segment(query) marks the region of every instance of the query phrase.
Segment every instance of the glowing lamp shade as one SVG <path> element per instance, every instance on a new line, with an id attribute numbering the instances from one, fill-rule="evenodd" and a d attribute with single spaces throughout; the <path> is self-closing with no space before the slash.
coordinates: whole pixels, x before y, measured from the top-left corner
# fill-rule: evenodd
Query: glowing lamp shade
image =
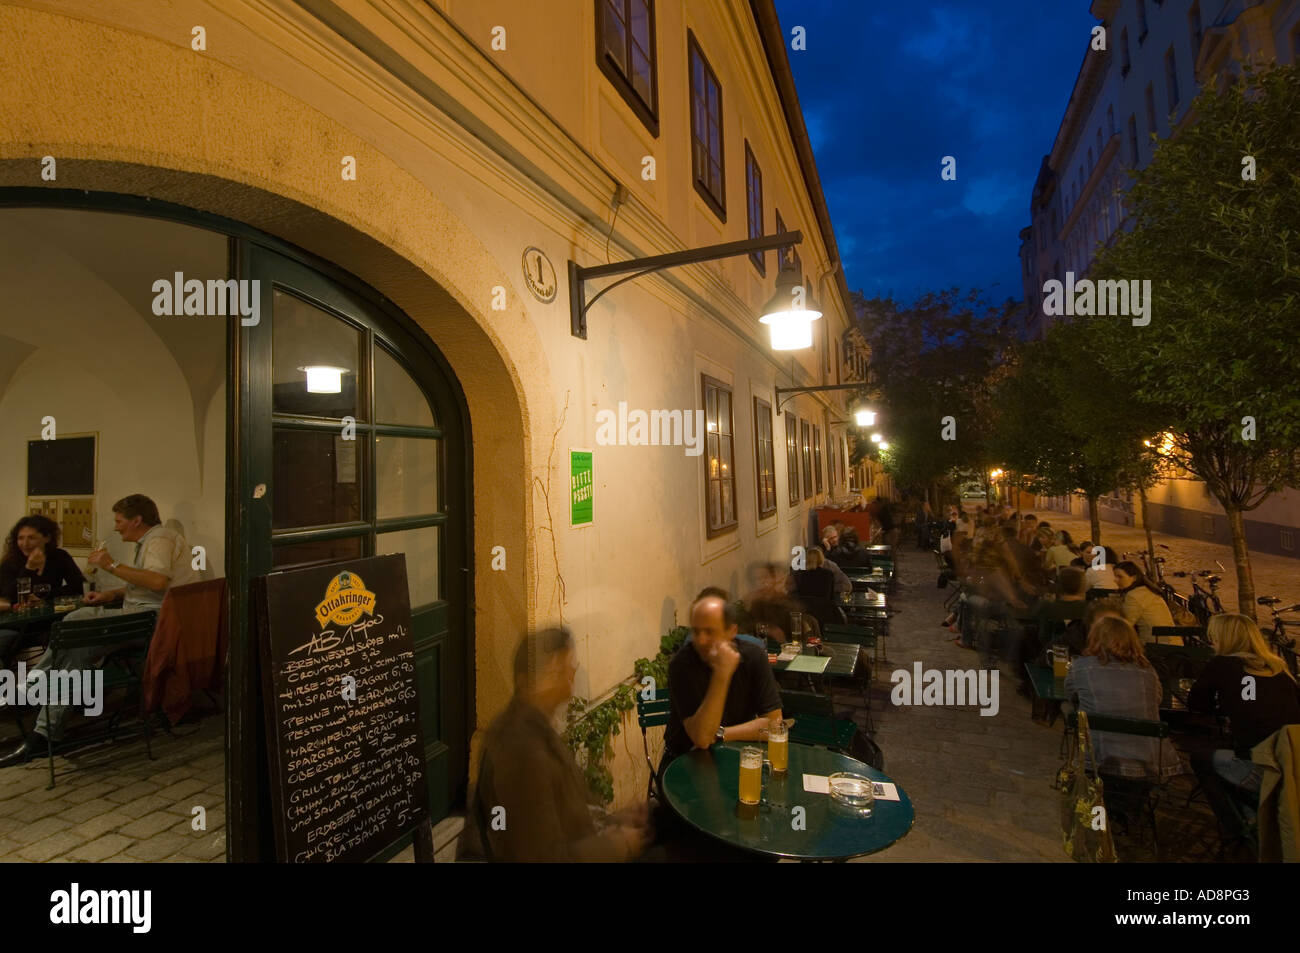
<path id="1" fill-rule="evenodd" d="M 306 373 L 307 383 L 306 388 L 309 393 L 336 394 L 341 392 L 341 376 L 345 369 L 333 366 L 314 365 L 299 368 Z"/>
<path id="2" fill-rule="evenodd" d="M 803 311 L 799 312 L 788 311 L 782 313 L 766 314 L 760 318 L 760 322 L 769 325 L 772 349 L 779 351 L 798 350 L 811 348 L 813 343 L 812 322 L 821 317 L 820 312 Z"/>
<path id="3" fill-rule="evenodd" d="M 799 282 L 799 276 L 792 268 L 784 267 L 778 276 L 776 292 L 763 309 L 759 321 L 769 326 L 772 348 L 777 351 L 806 349 L 813 346 L 812 322 L 823 316 L 811 295 Z"/>
<path id="4" fill-rule="evenodd" d="M 882 442 L 882 437 L 879 433 L 871 434 L 871 441 L 878 444 Z"/>
<path id="5" fill-rule="evenodd" d="M 890 445 L 887 441 L 882 440 L 879 444 L 880 450 L 888 450 Z"/>
<path id="6" fill-rule="evenodd" d="M 855 412 L 855 419 L 858 426 L 865 427 L 873 426 L 875 422 L 875 412 L 870 410 L 860 409 Z"/>

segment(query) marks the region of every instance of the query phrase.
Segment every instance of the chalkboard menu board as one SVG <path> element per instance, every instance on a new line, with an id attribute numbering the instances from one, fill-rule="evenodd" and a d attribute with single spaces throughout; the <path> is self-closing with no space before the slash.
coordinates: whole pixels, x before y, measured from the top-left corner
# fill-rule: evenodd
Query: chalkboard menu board
<path id="1" fill-rule="evenodd" d="M 263 680 L 277 851 L 282 862 L 367 861 L 429 818 L 423 739 L 420 730 L 413 640 L 404 554 L 397 554 L 269 575 L 259 582 L 259 617 Z"/>

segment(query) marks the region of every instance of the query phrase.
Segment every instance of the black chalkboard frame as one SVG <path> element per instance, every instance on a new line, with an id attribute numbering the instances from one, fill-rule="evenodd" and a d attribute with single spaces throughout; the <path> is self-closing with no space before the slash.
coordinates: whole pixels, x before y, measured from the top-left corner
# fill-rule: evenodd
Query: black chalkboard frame
<path id="1" fill-rule="evenodd" d="M 317 622 L 310 610 L 322 601 L 329 581 L 347 572 L 365 579 L 365 588 L 375 594 L 376 615 L 384 614 L 384 632 L 399 625 L 404 635 L 384 639 L 383 649 L 415 657 L 404 553 L 364 558 L 273 574 L 254 580 L 255 626 L 260 649 L 263 726 L 267 753 L 276 857 L 282 862 L 295 862 L 295 845 L 289 826 L 284 726 L 277 706 L 278 666 L 287 661 L 282 656 L 286 638 L 301 639 L 303 632 L 314 636 L 319 630 L 299 623 L 291 637 L 283 628 L 287 611 L 293 611 L 284 601 L 291 594 L 297 596 L 300 603 L 292 609 L 305 609 L 305 622 Z M 412 693 L 404 710 L 416 739 L 413 749 L 419 756 L 418 768 L 414 771 L 414 805 L 405 822 L 382 831 L 381 838 L 357 846 L 334 862 L 358 862 L 384 858 L 413 832 L 417 861 L 432 861 L 432 829 L 429 814 L 424 741 L 419 718 L 418 682 L 412 672 L 409 683 Z M 351 626 L 335 626 L 336 635 Z"/>

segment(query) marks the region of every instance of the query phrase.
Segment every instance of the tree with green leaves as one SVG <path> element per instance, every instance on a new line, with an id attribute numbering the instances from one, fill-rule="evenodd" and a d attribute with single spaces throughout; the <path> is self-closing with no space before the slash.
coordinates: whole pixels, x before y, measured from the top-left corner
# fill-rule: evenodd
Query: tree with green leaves
<path id="1" fill-rule="evenodd" d="M 1107 371 L 1092 344 L 1090 328 L 1080 323 L 1059 323 L 1051 327 L 1043 339 L 1022 346 L 1009 365 L 1013 370 L 1000 381 L 995 394 L 999 412 L 990 447 L 1006 465 L 1023 474 L 1024 484 L 1030 491 L 1054 496 L 1081 492 L 1089 502 L 1092 540 L 1100 544 L 1102 531 L 1097 503 L 1102 495 L 1150 476 L 1148 451 L 1143 442 L 1153 432 L 1142 408 L 1135 403 L 1125 379 Z"/>
<path id="2" fill-rule="evenodd" d="M 986 405 L 990 378 L 998 364 L 1012 304 L 990 305 L 979 291 L 965 294 L 955 289 L 925 295 L 908 307 L 887 299 L 866 299 L 855 295 L 855 308 L 861 328 L 871 346 L 871 377 L 869 393 L 881 418 L 881 432 L 887 435 L 890 450 L 882 455 L 865 434 L 858 438 L 857 453 L 878 459 L 900 487 L 928 495 L 937 506 L 936 489 L 949 483 L 956 469 L 988 469 Z"/>
<path id="3" fill-rule="evenodd" d="M 1220 91 L 1209 83 L 1192 104 L 1190 117 L 1176 137 L 1160 143 L 1149 166 L 1137 173 L 1126 201 L 1135 227 L 1102 253 L 1091 272 L 1094 279 L 1152 281 L 1150 324 L 1136 327 L 1128 317 L 1103 316 L 1084 319 L 1104 366 L 1131 386 L 1134 396 L 1168 436 L 1167 462 L 1197 475 L 1225 510 L 1232 539 L 1240 612 L 1255 616 L 1255 592 L 1243 516 L 1281 488 L 1300 484 L 1300 374 L 1295 343 L 1300 311 L 1300 71 L 1288 66 L 1247 72 Z"/>

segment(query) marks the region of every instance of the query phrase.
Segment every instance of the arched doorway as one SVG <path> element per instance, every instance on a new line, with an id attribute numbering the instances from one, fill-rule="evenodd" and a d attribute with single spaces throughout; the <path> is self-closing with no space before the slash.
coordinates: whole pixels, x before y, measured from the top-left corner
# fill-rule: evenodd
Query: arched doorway
<path id="1" fill-rule="evenodd" d="M 224 566 L 231 598 L 230 664 L 227 693 L 227 769 L 228 857 L 235 860 L 270 859 L 269 802 L 263 795 L 266 767 L 248 600 L 249 580 L 265 573 L 352 556 L 406 552 L 432 816 L 437 820 L 465 796 L 475 701 L 471 563 L 472 497 L 469 417 L 460 383 L 430 337 L 382 295 L 336 265 L 233 220 L 158 201 L 119 194 L 0 187 L 0 207 L 78 209 L 142 219 L 161 219 L 208 231 L 226 244 L 226 267 L 190 278 L 258 281 L 259 321 L 245 326 L 238 315 L 226 317 L 226 353 L 208 343 L 208 360 L 225 374 L 227 448 Z M 338 392 L 310 393 L 299 370 L 324 362 L 339 368 Z M 350 418 L 353 440 L 342 442 L 344 418 Z M 181 334 L 188 317 L 176 316 L 173 328 Z"/>
<path id="2" fill-rule="evenodd" d="M 260 290 L 260 322 L 238 328 L 239 460 L 232 474 L 237 488 L 237 527 L 244 577 L 389 552 L 406 554 L 431 814 L 437 821 L 464 797 L 469 764 L 469 736 L 473 721 L 473 651 L 467 616 L 470 446 L 463 403 L 452 375 L 431 342 L 353 280 L 327 273 L 266 244 L 252 240 L 240 246 L 239 275 Z M 328 369 L 322 386 L 309 387 L 307 368 Z"/>

